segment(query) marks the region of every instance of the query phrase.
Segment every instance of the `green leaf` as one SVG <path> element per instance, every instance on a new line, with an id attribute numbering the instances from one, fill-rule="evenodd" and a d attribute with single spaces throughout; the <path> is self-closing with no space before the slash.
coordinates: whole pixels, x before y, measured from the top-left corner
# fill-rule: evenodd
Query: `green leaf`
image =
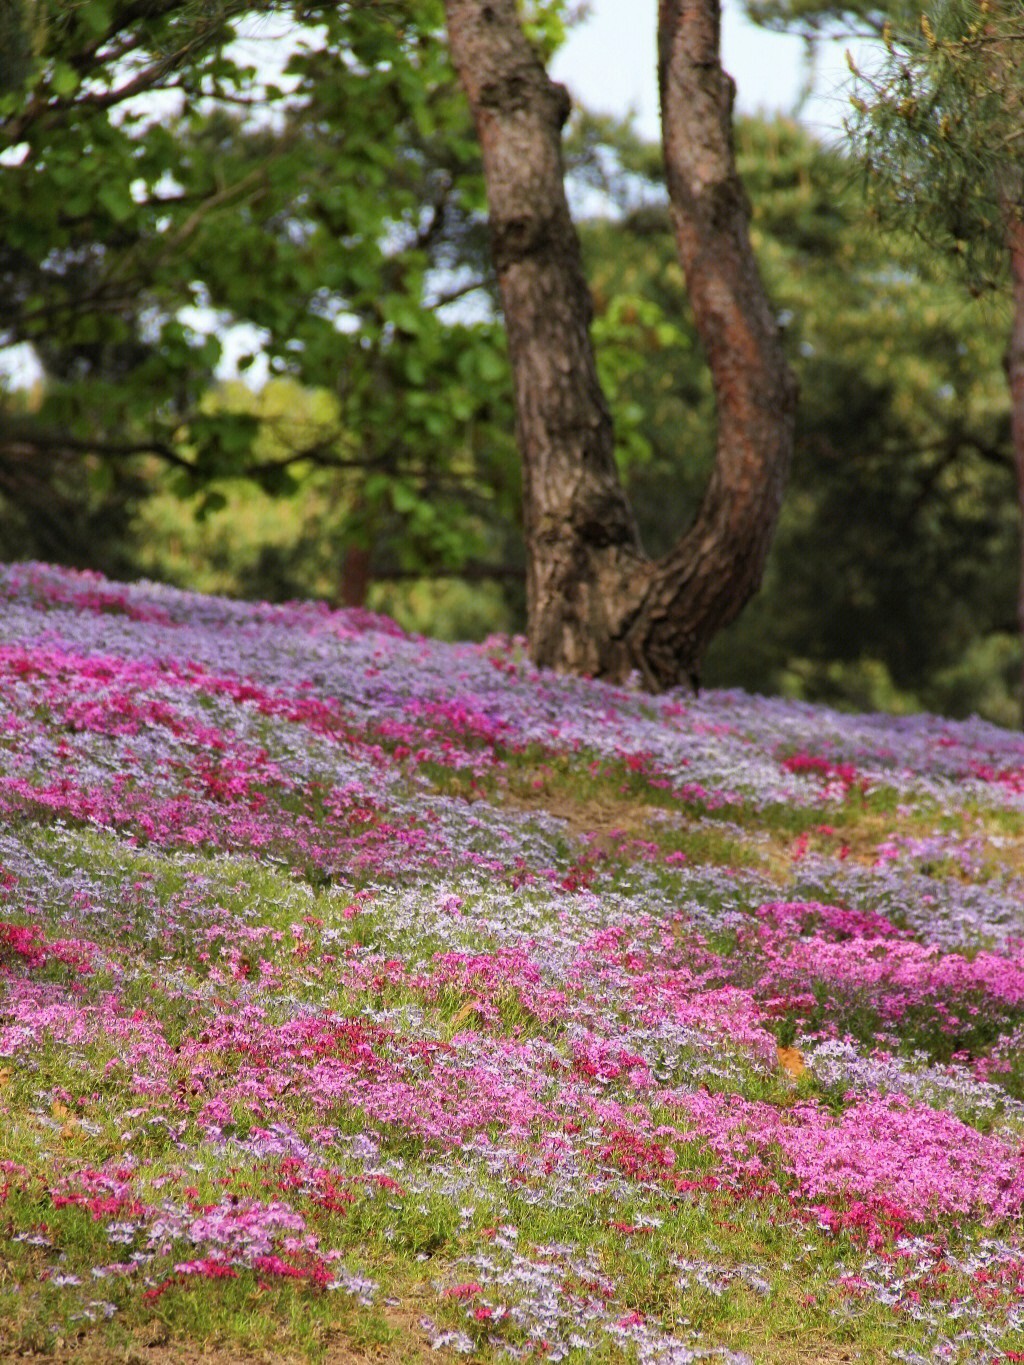
<path id="1" fill-rule="evenodd" d="M 422 386 L 426 378 L 426 370 L 422 357 L 411 351 L 405 358 L 404 365 L 405 376 L 413 385 Z"/>
<path id="2" fill-rule="evenodd" d="M 508 378 L 508 366 L 504 356 L 494 348 L 485 347 L 480 349 L 477 355 L 477 370 L 480 378 L 486 383 L 494 383 Z"/>
<path id="3" fill-rule="evenodd" d="M 378 504 L 386 501 L 389 497 L 392 481 L 388 475 L 380 473 L 370 474 L 365 480 L 362 491 L 364 501 L 368 504 Z"/>
<path id="4" fill-rule="evenodd" d="M 119 224 L 127 222 L 137 211 L 137 207 L 126 186 L 117 184 L 108 184 L 100 187 L 97 193 L 97 199 L 113 220 Z"/>
<path id="5" fill-rule="evenodd" d="M 72 66 L 62 61 L 56 61 L 50 79 L 50 87 L 59 98 L 67 98 L 74 94 L 80 83 L 79 75 Z"/>
<path id="6" fill-rule="evenodd" d="M 416 301 L 400 295 L 395 295 L 386 300 L 384 314 L 397 330 L 411 336 L 416 336 L 422 331 L 427 321 L 425 314 Z"/>
<path id="7" fill-rule="evenodd" d="M 88 473 L 88 480 L 91 491 L 95 494 L 102 497 L 110 493 L 114 485 L 114 474 L 109 462 L 101 459 L 90 467 Z"/>
<path id="8" fill-rule="evenodd" d="M 94 35 L 99 36 L 104 34 L 108 31 L 111 21 L 111 7 L 110 0 L 86 0 L 78 12 L 84 24 Z"/>
<path id="9" fill-rule="evenodd" d="M 391 488 L 391 500 L 395 511 L 401 514 L 412 513 L 417 507 L 421 500 L 411 486 L 405 483 L 395 482 Z"/>

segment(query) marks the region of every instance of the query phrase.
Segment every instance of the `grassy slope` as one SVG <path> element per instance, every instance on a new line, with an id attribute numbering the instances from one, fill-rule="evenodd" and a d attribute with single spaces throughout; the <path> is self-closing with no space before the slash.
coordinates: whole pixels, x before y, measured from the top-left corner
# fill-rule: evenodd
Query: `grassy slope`
<path id="1" fill-rule="evenodd" d="M 380 619 L 303 607 L 250 606 L 25 565 L 0 571 L 0 1357 L 33 1350 L 86 1359 L 583 1359 L 1024 1360 L 1022 941 L 1024 739 L 980 724 L 848 716 L 731 694 L 662 698 L 534 673 L 513 641 L 459 648 L 406 638 Z"/>

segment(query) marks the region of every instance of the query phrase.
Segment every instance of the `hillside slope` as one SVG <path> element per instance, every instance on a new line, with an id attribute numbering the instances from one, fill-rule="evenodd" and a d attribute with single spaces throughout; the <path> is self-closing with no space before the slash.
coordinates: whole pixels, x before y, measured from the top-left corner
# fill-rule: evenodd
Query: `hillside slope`
<path id="1" fill-rule="evenodd" d="M 28 564 L 0 567 L 0 1357 L 36 1350 L 94 1360 L 505 1360 L 1024 1360 L 1024 737 L 977 723 L 851 715 L 735 694 L 660 697 L 537 673 L 509 640 L 457 647 L 406 636 L 386 619 L 306 605 L 243 604 Z"/>

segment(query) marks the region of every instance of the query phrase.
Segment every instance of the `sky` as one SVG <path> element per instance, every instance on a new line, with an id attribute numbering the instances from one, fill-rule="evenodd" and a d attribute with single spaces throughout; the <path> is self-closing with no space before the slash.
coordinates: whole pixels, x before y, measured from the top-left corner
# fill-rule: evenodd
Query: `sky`
<path id="1" fill-rule="evenodd" d="M 632 107 L 637 113 L 639 129 L 652 140 L 659 137 L 655 50 L 657 0 L 591 0 L 589 17 L 577 28 L 553 63 L 552 75 L 567 85 L 581 101 L 597 111 L 623 114 Z M 792 112 L 807 75 L 804 43 L 797 37 L 766 32 L 747 21 L 738 0 L 723 0 L 722 64 L 736 82 L 738 109 L 743 112 Z M 840 87 L 849 76 L 842 42 L 822 46 L 816 66 L 815 95 L 801 115 L 802 121 L 827 141 L 840 137 L 847 100 Z"/>

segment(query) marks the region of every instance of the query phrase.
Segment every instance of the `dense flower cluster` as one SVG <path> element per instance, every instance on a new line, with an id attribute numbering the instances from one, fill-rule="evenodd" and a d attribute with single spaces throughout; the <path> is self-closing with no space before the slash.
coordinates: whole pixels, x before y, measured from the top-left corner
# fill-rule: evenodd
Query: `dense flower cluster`
<path id="1" fill-rule="evenodd" d="M 28 1268 L 19 1298 L 54 1335 L 191 1296 L 294 1295 L 380 1316 L 414 1284 L 420 1334 L 440 1351 L 557 1360 L 601 1350 L 652 1362 L 746 1359 L 731 1321 L 771 1313 L 787 1294 L 855 1341 L 862 1325 L 902 1359 L 1012 1359 L 1024 1343 L 1024 1070 L 1018 1045 L 1024 1035 L 1024 738 L 979 723 L 852 716 L 734 693 L 661 697 L 536 672 L 515 640 L 456 647 L 411 637 L 369 613 L 245 604 L 30 565 L 0 568 L 0 1225 Z"/>

